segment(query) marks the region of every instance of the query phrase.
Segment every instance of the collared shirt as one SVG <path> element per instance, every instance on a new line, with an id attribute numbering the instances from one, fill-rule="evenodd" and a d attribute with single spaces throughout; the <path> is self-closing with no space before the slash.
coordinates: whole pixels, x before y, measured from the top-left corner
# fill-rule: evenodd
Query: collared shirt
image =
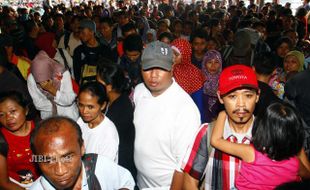
<path id="1" fill-rule="evenodd" d="M 98 158 L 96 164 L 95 175 L 96 175 L 101 187 L 101 189 L 106 190 L 118 189 L 125 188 L 132 190 L 134 189 L 135 184 L 132 176 L 129 171 L 124 168 L 120 166 L 119 166 L 109 159 L 98 155 Z M 56 190 L 48 180 L 43 176 L 41 176 L 41 177 L 37 179 L 31 187 L 30 190 Z M 84 163 L 82 166 L 82 190 L 89 190 L 86 174 L 84 167 Z"/>
<path id="2" fill-rule="evenodd" d="M 202 180 L 204 175 L 206 176 L 206 180 L 205 189 L 234 189 L 235 175 L 239 171 L 240 167 L 240 162 L 237 158 L 230 156 L 215 149 L 210 147 L 210 138 L 212 129 L 211 125 L 206 123 L 201 126 L 196 134 L 195 139 L 189 147 L 182 162 L 179 164 L 182 170 L 190 175 L 194 178 L 198 180 Z M 228 119 L 226 119 L 223 134 L 223 138 L 228 140 L 232 142 L 236 142 L 246 144 L 250 143 L 253 122 L 247 132 L 243 134 L 239 134 L 233 131 L 233 130 L 229 125 Z M 210 156 L 207 155 L 211 150 Z M 224 178 L 224 174 L 227 174 Z M 254 115 L 253 120 L 254 122 Z"/>

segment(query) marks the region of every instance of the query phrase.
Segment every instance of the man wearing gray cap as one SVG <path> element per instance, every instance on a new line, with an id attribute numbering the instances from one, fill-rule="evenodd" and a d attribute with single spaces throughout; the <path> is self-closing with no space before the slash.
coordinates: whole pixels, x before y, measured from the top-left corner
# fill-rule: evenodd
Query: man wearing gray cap
<path id="1" fill-rule="evenodd" d="M 148 44 L 142 55 L 142 59 L 141 64 L 144 83 L 139 84 L 135 89 L 134 96 L 135 109 L 134 114 L 134 123 L 136 130 L 135 148 L 134 153 L 135 163 L 138 171 L 137 180 L 138 188 L 145 189 L 149 188 L 154 189 L 164 189 L 175 188 L 176 182 L 182 180 L 183 174 L 177 167 L 178 163 L 185 152 L 189 143 L 200 125 L 200 112 L 191 98 L 175 81 L 172 76 L 173 62 L 173 54 L 170 46 L 158 41 Z"/>

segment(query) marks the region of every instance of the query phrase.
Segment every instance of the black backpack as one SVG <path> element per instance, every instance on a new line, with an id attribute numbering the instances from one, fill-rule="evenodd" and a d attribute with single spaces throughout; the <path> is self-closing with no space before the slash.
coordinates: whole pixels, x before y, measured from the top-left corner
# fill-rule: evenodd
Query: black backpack
<path id="1" fill-rule="evenodd" d="M 96 165 L 98 156 L 98 154 L 89 153 L 84 155 L 82 160 L 84 164 L 85 168 L 86 175 L 87 179 L 88 186 L 90 190 L 102 190 L 98 179 L 96 175 L 95 174 Z"/>

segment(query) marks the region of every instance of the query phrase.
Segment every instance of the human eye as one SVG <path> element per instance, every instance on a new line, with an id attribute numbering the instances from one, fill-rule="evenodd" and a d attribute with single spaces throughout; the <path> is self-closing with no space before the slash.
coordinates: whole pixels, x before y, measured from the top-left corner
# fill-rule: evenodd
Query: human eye
<path id="1" fill-rule="evenodd" d="M 66 155 L 62 158 L 62 162 L 67 163 L 72 161 L 73 155 L 74 154 L 68 154 L 70 155 Z"/>
<path id="2" fill-rule="evenodd" d="M 5 114 L 2 112 L 0 114 L 0 118 L 4 117 Z"/>
<path id="3" fill-rule="evenodd" d="M 234 94 L 229 94 L 227 97 L 230 99 L 235 99 L 236 97 L 236 95 Z"/>
<path id="4" fill-rule="evenodd" d="M 91 105 L 90 105 L 86 107 L 88 107 L 88 109 L 93 109 L 95 107 Z"/>
<path id="5" fill-rule="evenodd" d="M 252 93 L 247 93 L 244 95 L 248 98 L 251 98 L 255 95 Z"/>

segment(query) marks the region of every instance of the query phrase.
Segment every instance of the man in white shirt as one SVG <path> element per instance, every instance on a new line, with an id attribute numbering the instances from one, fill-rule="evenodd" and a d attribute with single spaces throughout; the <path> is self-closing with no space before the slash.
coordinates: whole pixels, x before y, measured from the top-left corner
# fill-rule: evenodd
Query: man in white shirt
<path id="1" fill-rule="evenodd" d="M 91 190 L 100 188 L 103 189 L 134 189 L 135 184 L 132 176 L 127 170 L 117 165 L 109 159 L 98 155 L 93 155 L 93 158 L 86 154 L 86 159 L 81 159 L 84 154 L 85 150 L 83 143 L 82 134 L 80 128 L 75 121 L 68 118 L 58 116 L 50 118 L 44 121 L 36 128 L 31 137 L 31 146 L 34 154 L 33 161 L 38 163 L 43 175 L 36 180 L 30 189 L 33 190 L 58 190 L 71 189 L 75 190 L 79 189 L 84 190 Z"/>
<path id="2" fill-rule="evenodd" d="M 200 124 L 200 112 L 191 98 L 175 81 L 172 76 L 173 54 L 170 45 L 157 41 L 149 44 L 145 49 L 142 55 L 142 74 L 144 81 L 135 88 L 134 97 L 135 108 L 134 115 L 134 123 L 136 130 L 136 134 L 134 156 L 138 173 L 137 178 L 137 184 L 140 189 L 155 188 L 166 189 L 175 188 L 176 181 L 182 181 L 183 177 L 183 173 L 177 169 L 177 165 L 185 152 L 188 145 L 192 137 Z"/>

